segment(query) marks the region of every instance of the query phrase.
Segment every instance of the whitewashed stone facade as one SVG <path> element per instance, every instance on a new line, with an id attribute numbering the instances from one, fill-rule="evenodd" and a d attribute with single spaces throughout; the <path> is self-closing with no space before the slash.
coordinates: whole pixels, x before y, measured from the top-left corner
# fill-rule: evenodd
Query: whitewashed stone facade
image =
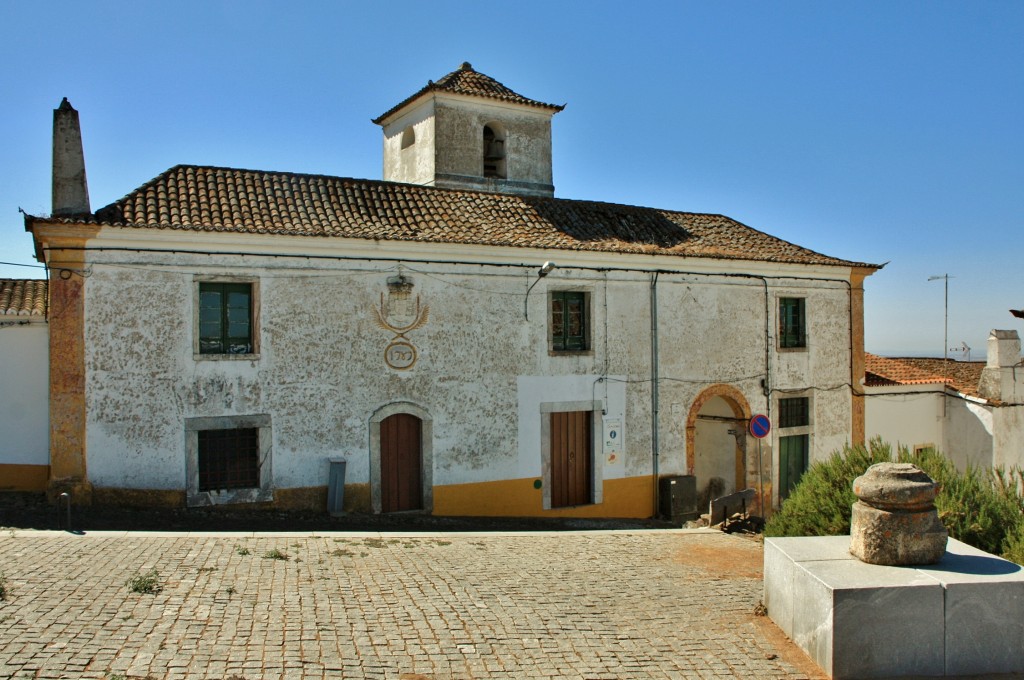
<path id="1" fill-rule="evenodd" d="M 760 505 L 779 502 L 780 437 L 801 437 L 812 460 L 864 435 L 860 397 L 863 279 L 878 267 L 812 253 L 725 218 L 536 197 L 550 189 L 550 115 L 561 108 L 514 98 L 464 67 L 450 76 L 475 78 L 460 91 L 418 94 L 383 117 L 388 179 L 464 188 L 455 192 L 377 182 L 181 166 L 173 169 L 118 202 L 82 219 L 27 218 L 27 225 L 46 252 L 67 312 L 56 324 L 82 331 L 82 362 L 60 381 L 67 393 L 51 445 L 61 452 L 52 485 L 72 484 L 80 495 L 169 503 L 271 502 L 282 507 L 323 507 L 330 458 L 347 460 L 346 506 L 353 511 L 387 511 L 394 476 L 383 462 L 394 439 L 384 425 L 405 414 L 417 429 L 416 505 L 422 511 L 454 515 L 544 515 L 646 517 L 657 513 L 657 478 L 692 473 L 702 489 L 718 477 L 723 491 L 756 487 Z M 239 285 L 251 296 L 250 346 L 239 354 L 201 351 L 201 287 L 212 284 Z M 233 430 L 258 431 L 258 471 L 247 488 L 202 488 L 203 432 Z M 759 443 L 745 431 L 752 413 L 776 414 L 783 400 L 801 400 L 807 414 Z M 507 141 L 505 177 L 480 177 L 482 125 L 492 126 Z M 799 300 L 798 346 L 783 347 L 781 309 Z M 583 416 L 580 445 L 560 442 L 559 415 Z M 565 475 L 582 475 L 582 495 L 561 501 Z M 579 335 L 568 350 L 554 328 L 563 322 Z M 567 460 L 584 463 L 579 472 L 562 472 Z M 401 149 L 408 128 L 416 141 Z"/>

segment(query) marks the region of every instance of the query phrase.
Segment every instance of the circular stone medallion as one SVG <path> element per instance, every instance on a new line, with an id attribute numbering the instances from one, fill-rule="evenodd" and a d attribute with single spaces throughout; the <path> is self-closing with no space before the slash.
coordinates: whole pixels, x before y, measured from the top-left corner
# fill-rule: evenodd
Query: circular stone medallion
<path id="1" fill-rule="evenodd" d="M 416 363 L 417 357 L 417 353 L 415 347 L 409 343 L 404 341 L 396 341 L 391 343 L 386 347 L 384 355 L 386 364 L 391 368 L 397 370 L 406 370 L 412 367 Z"/>

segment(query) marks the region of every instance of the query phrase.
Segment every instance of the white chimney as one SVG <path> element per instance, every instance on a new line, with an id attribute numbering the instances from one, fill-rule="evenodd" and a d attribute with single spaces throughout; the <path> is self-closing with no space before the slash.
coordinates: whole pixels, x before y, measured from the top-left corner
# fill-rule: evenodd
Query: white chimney
<path id="1" fill-rule="evenodd" d="M 59 217 L 87 215 L 91 213 L 87 184 L 82 139 L 78 112 L 64 97 L 58 109 L 54 109 L 53 139 L 52 215 Z"/>
<path id="2" fill-rule="evenodd" d="M 1015 403 L 1024 399 L 1024 367 L 1021 360 L 1021 342 L 1016 330 L 991 330 L 988 340 L 987 366 L 983 369 L 978 391 L 986 398 Z"/>

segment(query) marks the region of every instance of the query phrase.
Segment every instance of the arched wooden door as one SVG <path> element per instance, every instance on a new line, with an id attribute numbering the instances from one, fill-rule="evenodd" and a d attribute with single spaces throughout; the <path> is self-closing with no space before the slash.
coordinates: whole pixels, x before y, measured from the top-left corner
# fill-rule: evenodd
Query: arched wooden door
<path id="1" fill-rule="evenodd" d="M 422 421 L 415 416 L 405 413 L 398 413 L 385 418 L 380 424 L 381 504 L 382 513 L 422 509 Z"/>

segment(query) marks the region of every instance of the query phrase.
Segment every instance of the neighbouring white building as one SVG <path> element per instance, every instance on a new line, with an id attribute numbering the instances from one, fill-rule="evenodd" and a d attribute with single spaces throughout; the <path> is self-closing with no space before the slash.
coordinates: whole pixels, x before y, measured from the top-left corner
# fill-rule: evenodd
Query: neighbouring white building
<path id="1" fill-rule="evenodd" d="M 0 393 L 4 396 L 0 413 L 0 491 L 29 491 L 45 489 L 49 480 L 48 371 L 48 329 L 46 318 L 47 282 L 43 280 L 0 279 Z"/>
<path id="2" fill-rule="evenodd" d="M 659 477 L 694 474 L 699 488 L 756 488 L 759 498 L 777 503 L 809 462 L 863 436 L 863 280 L 879 267 L 826 256 L 767 235 L 726 217 L 552 197 L 551 117 L 563 108 L 528 99 L 465 64 L 377 118 L 384 131 L 384 181 L 185 165 L 177 165 L 95 213 L 89 209 L 77 114 L 65 101 L 55 113 L 54 211 L 50 216 L 26 216 L 26 225 L 51 273 L 51 490 L 70 489 L 79 502 L 112 500 L 183 505 L 262 501 L 280 507 L 324 507 L 330 458 L 347 460 L 346 508 L 380 512 L 418 510 L 447 515 L 537 515 L 647 517 L 656 513 Z M 768 415 L 776 427 L 760 442 L 747 434 L 748 420 L 757 412 Z"/>
<path id="3" fill-rule="evenodd" d="M 987 361 L 963 361 L 926 358 L 889 358 L 868 354 L 866 358 L 866 377 L 865 381 L 867 434 L 914 450 L 931 448 L 944 452 L 962 471 L 969 465 L 982 466 L 1024 467 L 1024 365 L 1021 358 L 1021 345 L 1017 331 L 993 330 L 989 336 Z"/>

